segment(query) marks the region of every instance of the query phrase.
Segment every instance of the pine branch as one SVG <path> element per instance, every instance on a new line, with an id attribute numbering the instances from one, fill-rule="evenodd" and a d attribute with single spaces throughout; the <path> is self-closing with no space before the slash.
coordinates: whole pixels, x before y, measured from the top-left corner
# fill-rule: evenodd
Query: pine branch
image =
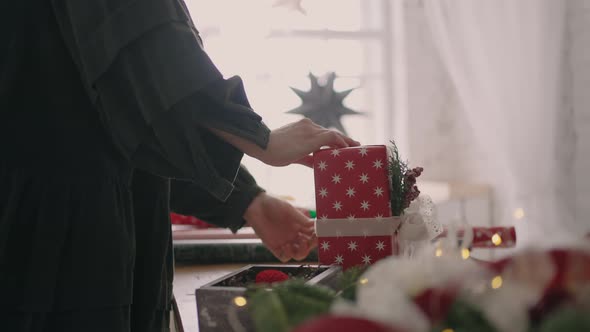
<path id="1" fill-rule="evenodd" d="M 389 141 L 392 145 L 393 153 L 389 161 L 388 166 L 391 188 L 391 195 L 390 195 L 392 214 L 395 216 L 399 216 L 403 213 L 404 207 L 404 201 L 407 190 L 404 179 L 408 168 L 407 163 L 401 160 L 398 148 L 394 141 Z"/>

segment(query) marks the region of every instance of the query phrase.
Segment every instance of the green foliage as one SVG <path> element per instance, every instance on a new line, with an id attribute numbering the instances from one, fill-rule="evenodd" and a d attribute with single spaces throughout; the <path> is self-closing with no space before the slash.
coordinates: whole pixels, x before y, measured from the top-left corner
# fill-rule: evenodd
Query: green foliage
<path id="1" fill-rule="evenodd" d="M 408 169 L 407 163 L 401 160 L 398 149 L 394 141 L 390 141 L 393 150 L 393 154 L 390 158 L 388 165 L 389 176 L 391 180 L 390 184 L 391 186 L 391 192 L 390 199 L 392 212 L 394 216 L 400 216 L 403 212 L 404 208 L 403 205 L 406 191 L 404 177 Z"/>
<path id="2" fill-rule="evenodd" d="M 336 293 L 326 287 L 315 285 L 308 285 L 302 280 L 298 280 L 294 279 L 278 284 L 271 289 L 258 288 L 256 289 L 251 289 L 248 293 L 250 300 L 249 310 L 252 316 L 257 332 L 286 332 L 290 329 L 311 318 L 328 312 L 332 303 L 336 298 Z"/>
<path id="3" fill-rule="evenodd" d="M 464 301 L 456 300 L 451 307 L 444 322 L 432 330 L 432 332 L 439 332 L 450 327 L 455 332 L 498 332 L 489 322 L 479 310 Z"/>
<path id="4" fill-rule="evenodd" d="M 360 278 L 367 268 L 363 266 L 357 266 L 351 268 L 347 270 L 341 275 L 339 279 L 337 288 L 338 294 L 341 298 L 346 299 L 352 301 L 356 301 L 356 291 L 358 283 Z"/>
<path id="5" fill-rule="evenodd" d="M 277 332 L 288 331 L 289 327 L 288 322 L 288 314 L 285 310 L 280 298 L 275 292 L 260 289 L 253 293 L 249 300 L 248 308 L 252 319 L 257 331 L 266 332 L 276 331 Z"/>
<path id="6" fill-rule="evenodd" d="M 570 332 L 585 332 L 590 331 L 590 315 L 582 310 L 569 306 L 561 309 L 557 310 L 545 318 L 534 332 L 561 332 L 565 331 Z"/>

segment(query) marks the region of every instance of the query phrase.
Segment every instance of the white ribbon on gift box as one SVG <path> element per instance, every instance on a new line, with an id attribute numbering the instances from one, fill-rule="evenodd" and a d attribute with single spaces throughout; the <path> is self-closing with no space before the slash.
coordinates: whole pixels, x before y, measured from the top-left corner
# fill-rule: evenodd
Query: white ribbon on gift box
<path id="1" fill-rule="evenodd" d="M 436 221 L 434 205 L 430 197 L 421 195 L 417 200 L 413 202 L 405 212 L 403 216 L 398 216 L 378 218 L 332 219 L 320 219 L 316 221 L 316 233 L 318 237 L 377 236 L 392 236 L 392 241 L 397 244 L 400 254 L 411 256 L 417 249 L 442 233 L 443 229 L 441 225 Z"/>

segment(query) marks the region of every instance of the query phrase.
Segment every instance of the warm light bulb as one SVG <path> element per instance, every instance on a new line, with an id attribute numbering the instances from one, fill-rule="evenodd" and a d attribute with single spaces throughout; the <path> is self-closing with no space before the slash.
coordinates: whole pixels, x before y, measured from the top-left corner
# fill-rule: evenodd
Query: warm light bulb
<path id="1" fill-rule="evenodd" d="M 502 244 L 502 240 L 501 236 L 497 233 L 495 233 L 492 237 L 491 239 L 492 243 L 496 246 L 498 246 Z"/>
<path id="2" fill-rule="evenodd" d="M 441 248 L 437 248 L 435 252 L 436 257 L 441 257 L 443 254 L 443 250 Z"/>
<path id="3" fill-rule="evenodd" d="M 368 279 L 367 278 L 363 278 L 359 280 L 359 283 L 363 285 L 368 283 Z"/>
<path id="4" fill-rule="evenodd" d="M 491 282 L 491 286 L 493 289 L 497 289 L 501 287 L 502 287 L 503 281 L 502 277 L 498 275 L 499 276 L 494 277 Z"/>
<path id="5" fill-rule="evenodd" d="M 524 218 L 525 216 L 524 210 L 522 208 L 518 208 L 514 211 L 513 216 L 515 220 L 520 220 Z"/>
<path id="6" fill-rule="evenodd" d="M 445 328 L 447 329 L 442 330 L 442 332 L 454 332 L 454 330 L 450 328 Z"/>
<path id="7" fill-rule="evenodd" d="M 462 257 L 465 261 L 466 260 L 470 258 L 470 250 L 467 248 L 463 248 L 461 252 Z"/>
<path id="8" fill-rule="evenodd" d="M 242 297 L 243 296 L 239 296 L 234 298 L 234 304 L 239 307 L 242 307 L 246 305 L 247 303 L 247 302 L 246 298 Z"/>

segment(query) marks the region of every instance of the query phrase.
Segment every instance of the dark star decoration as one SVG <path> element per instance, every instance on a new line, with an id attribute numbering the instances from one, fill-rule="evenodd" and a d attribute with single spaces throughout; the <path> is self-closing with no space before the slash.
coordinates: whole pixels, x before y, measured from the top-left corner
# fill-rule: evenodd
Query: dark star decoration
<path id="1" fill-rule="evenodd" d="M 317 124 L 326 128 L 334 128 L 347 135 L 347 133 L 341 122 L 341 117 L 345 115 L 355 115 L 362 114 L 343 105 L 343 100 L 355 89 L 351 89 L 339 92 L 334 91 L 334 82 L 336 78 L 335 73 L 328 73 L 326 79 L 326 84 L 320 85 L 317 77 L 310 73 L 308 76 L 311 82 L 311 87 L 309 91 L 304 91 L 291 87 L 291 89 L 302 99 L 302 104 L 298 107 L 287 112 L 287 113 L 303 115 Z"/>

